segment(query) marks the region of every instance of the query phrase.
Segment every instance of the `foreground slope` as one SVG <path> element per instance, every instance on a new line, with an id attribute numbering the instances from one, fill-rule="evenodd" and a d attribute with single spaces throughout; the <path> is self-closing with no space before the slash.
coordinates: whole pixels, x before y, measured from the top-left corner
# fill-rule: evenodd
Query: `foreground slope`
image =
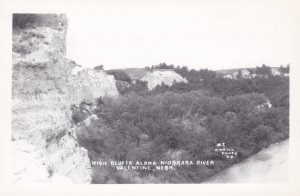
<path id="1" fill-rule="evenodd" d="M 275 144 L 263 150 L 240 163 L 234 165 L 214 176 L 204 183 L 271 183 L 288 182 L 288 175 L 289 171 L 288 162 L 288 158 L 289 140 L 285 140 L 285 141 Z"/>

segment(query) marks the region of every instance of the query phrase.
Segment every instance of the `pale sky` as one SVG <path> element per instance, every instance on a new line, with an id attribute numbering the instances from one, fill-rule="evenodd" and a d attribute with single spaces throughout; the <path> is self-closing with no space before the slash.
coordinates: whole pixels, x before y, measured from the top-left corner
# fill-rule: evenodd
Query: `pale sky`
<path id="1" fill-rule="evenodd" d="M 256 1 L 219 1 L 215 0 L 205 1 L 148 1 L 103 1 L 74 9 L 67 13 L 69 23 L 67 37 L 67 57 L 74 60 L 84 67 L 91 67 L 101 64 L 107 69 L 151 66 L 163 62 L 170 64 L 185 66 L 198 69 L 203 68 L 208 68 L 213 70 L 246 67 L 253 67 L 264 64 L 271 66 L 285 65 L 290 63 L 292 67 L 294 62 L 297 57 L 296 50 L 299 34 L 299 23 L 296 19 L 296 8 L 287 1 Z"/>

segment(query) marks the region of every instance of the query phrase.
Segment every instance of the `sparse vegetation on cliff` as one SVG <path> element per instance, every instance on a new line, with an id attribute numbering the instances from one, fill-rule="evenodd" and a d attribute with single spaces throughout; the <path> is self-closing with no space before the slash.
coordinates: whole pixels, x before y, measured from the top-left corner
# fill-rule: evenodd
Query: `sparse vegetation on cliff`
<path id="1" fill-rule="evenodd" d="M 47 14 L 13 14 L 13 43 L 12 47 L 13 57 L 12 84 L 12 160 L 12 181 L 15 183 L 29 182 L 30 183 L 52 182 L 58 180 L 63 183 L 90 183 L 91 179 L 91 172 L 89 159 L 87 155 L 87 150 L 79 146 L 71 127 L 70 116 L 71 112 L 69 108 L 72 104 L 84 100 L 75 93 L 74 81 L 71 74 L 72 62 L 68 63 L 65 55 L 66 47 L 65 43 L 67 27 L 67 20 L 65 15 Z"/>

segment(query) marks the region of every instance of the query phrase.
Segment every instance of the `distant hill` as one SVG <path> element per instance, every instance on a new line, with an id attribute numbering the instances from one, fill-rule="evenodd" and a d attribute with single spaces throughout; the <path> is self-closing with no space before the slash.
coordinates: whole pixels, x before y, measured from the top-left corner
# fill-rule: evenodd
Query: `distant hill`
<path id="1" fill-rule="evenodd" d="M 216 74 L 219 76 L 226 78 L 236 79 L 237 76 L 239 71 L 241 71 L 243 79 L 244 78 L 251 78 L 256 76 L 255 72 L 256 68 L 235 68 L 235 69 L 217 70 L 215 70 Z M 281 75 L 282 73 L 280 71 L 280 67 L 270 67 L 271 69 L 272 75 Z M 288 74 L 284 74 L 284 76 L 288 76 Z M 251 69 L 253 72 L 254 73 L 250 73 Z"/>
<path id="2" fill-rule="evenodd" d="M 125 73 L 129 75 L 132 80 L 135 80 L 143 78 L 145 75 L 154 71 L 173 71 L 170 69 L 158 69 L 148 70 L 145 68 L 127 68 L 125 69 L 119 69 L 105 70 L 108 71 L 124 71 Z"/>
<path id="3" fill-rule="evenodd" d="M 251 78 L 255 76 L 257 74 L 252 74 L 248 71 L 250 70 L 254 70 L 252 71 L 255 72 L 256 67 L 252 67 L 250 68 L 239 68 L 229 69 L 217 70 L 213 71 L 216 72 L 217 76 L 228 78 L 236 78 L 237 75 L 239 71 L 241 71 L 244 78 Z M 115 71 L 124 71 L 131 79 L 132 80 L 142 79 L 144 76 L 154 71 L 171 71 L 171 69 L 157 69 L 149 70 L 145 68 L 128 68 L 124 69 L 112 69 Z M 271 67 L 272 74 L 275 75 L 281 75 L 280 71 L 280 67 Z M 110 71 L 112 70 L 108 70 L 106 71 Z M 288 75 L 287 73 L 287 75 L 285 74 L 287 77 Z"/>
<path id="4" fill-rule="evenodd" d="M 229 69 L 219 70 L 215 70 L 215 71 L 217 75 L 221 75 L 232 74 L 241 70 L 242 72 L 242 70 L 246 70 L 250 69 L 251 70 L 255 70 L 255 68 L 237 68 L 233 69 Z"/>
<path id="5" fill-rule="evenodd" d="M 115 77 L 118 81 L 118 77 L 117 79 L 116 76 L 121 75 L 125 75 L 120 73 L 118 74 L 115 72 L 122 72 L 128 75 L 133 83 L 137 80 L 139 80 L 147 82 L 147 86 L 149 90 L 153 89 L 158 85 L 164 84 L 170 86 L 175 82 L 182 82 L 187 83 L 187 80 L 173 70 L 171 69 L 155 69 L 149 70 L 145 68 L 130 68 L 126 69 L 120 69 L 108 70 L 106 71 L 108 74 L 115 73 Z"/>
<path id="6" fill-rule="evenodd" d="M 146 75 L 148 71 L 144 68 L 130 68 L 126 69 L 123 69 L 124 72 L 129 75 L 132 80 L 135 80 L 140 79 Z"/>
<path id="7" fill-rule="evenodd" d="M 237 72 L 240 70 L 255 70 L 256 68 L 257 67 L 252 67 L 250 68 L 240 68 L 230 69 L 216 70 L 214 71 L 218 74 L 228 74 L 232 73 Z M 271 67 L 272 70 L 278 70 L 281 68 L 279 67 Z"/>

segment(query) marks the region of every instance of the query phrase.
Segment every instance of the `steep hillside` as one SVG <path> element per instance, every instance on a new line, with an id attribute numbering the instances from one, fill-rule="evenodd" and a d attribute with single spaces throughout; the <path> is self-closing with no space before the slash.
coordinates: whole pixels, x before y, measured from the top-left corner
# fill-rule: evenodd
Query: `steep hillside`
<path id="1" fill-rule="evenodd" d="M 74 92 L 70 94 L 74 94 L 75 103 L 79 104 L 82 100 L 85 100 L 91 102 L 96 98 L 100 97 L 109 96 L 116 96 L 118 95 L 118 91 L 116 86 L 116 82 L 114 76 L 106 74 L 105 72 L 101 70 L 89 69 L 81 69 L 76 71 L 76 67 L 74 71 L 74 69 L 72 69 L 72 76 L 73 86 L 78 88 L 73 88 Z"/>
<path id="2" fill-rule="evenodd" d="M 13 23 L 13 64 L 12 87 L 12 161 L 13 173 L 12 179 L 14 183 L 23 182 L 57 182 L 90 183 L 91 179 L 91 172 L 90 161 L 87 154 L 87 150 L 79 146 L 76 135 L 71 127 L 70 119 L 71 114 L 70 107 L 73 104 L 77 104 L 86 99 L 93 99 L 103 95 L 110 95 L 114 96 L 117 94 L 114 79 L 103 73 L 96 73 L 88 71 L 84 71 L 76 75 L 72 75 L 73 64 L 65 58 L 66 46 L 67 19 L 65 15 L 45 14 L 14 14 Z"/>
<path id="3" fill-rule="evenodd" d="M 105 71 L 109 74 L 113 74 L 114 72 L 116 80 L 120 83 L 121 82 L 123 87 L 129 87 L 131 82 L 127 81 L 126 80 L 124 84 L 124 79 L 121 78 L 116 75 L 118 73 L 123 75 L 121 76 L 125 75 L 130 78 L 132 84 L 133 82 L 133 84 L 138 80 L 139 80 L 147 82 L 147 87 L 149 90 L 153 90 L 157 85 L 161 85 L 163 83 L 166 85 L 170 86 L 175 82 L 182 82 L 187 83 L 187 80 L 183 77 L 171 69 L 153 69 L 151 70 L 143 68 L 130 68 L 126 69 L 117 69 L 109 70 Z"/>
<path id="4" fill-rule="evenodd" d="M 124 72 L 129 75 L 132 80 L 135 80 L 140 79 L 148 73 L 148 71 L 144 68 L 130 68 L 126 69 L 123 69 Z"/>
<path id="5" fill-rule="evenodd" d="M 240 71 L 241 74 L 241 77 L 246 78 L 252 78 L 258 75 L 255 72 L 256 68 L 237 68 L 235 69 L 217 70 L 215 71 L 217 75 L 221 76 L 225 78 L 234 79 L 236 79 Z M 289 76 L 289 74 L 287 73 L 281 73 L 280 68 L 281 67 L 270 67 L 270 71 L 273 76 L 278 75 Z"/>
<path id="6" fill-rule="evenodd" d="M 236 73 L 241 70 L 246 70 L 250 69 L 251 70 L 255 70 L 255 68 L 234 68 L 236 69 L 231 69 L 217 70 L 215 72 L 220 75 L 231 74 L 232 74 Z"/>
<path id="7" fill-rule="evenodd" d="M 157 85 L 161 85 L 163 83 L 169 86 L 170 86 L 175 82 L 182 82 L 186 83 L 187 81 L 187 80 L 172 70 L 155 70 L 152 72 L 150 72 L 141 78 L 142 81 L 146 81 L 148 86 L 149 91 L 150 90 L 154 89 Z"/>

